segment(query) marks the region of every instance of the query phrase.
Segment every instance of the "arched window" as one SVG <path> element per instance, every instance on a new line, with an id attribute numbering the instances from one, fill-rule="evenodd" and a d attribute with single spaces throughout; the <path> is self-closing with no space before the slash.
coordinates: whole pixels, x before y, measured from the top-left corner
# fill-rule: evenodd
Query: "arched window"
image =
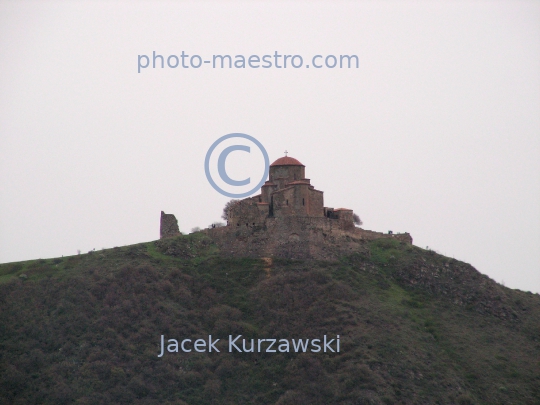
<path id="1" fill-rule="evenodd" d="M 305 205 L 305 200 L 303 197 L 302 202 L 302 204 Z"/>
<path id="2" fill-rule="evenodd" d="M 286 205 L 288 206 L 288 198 L 286 201 Z"/>

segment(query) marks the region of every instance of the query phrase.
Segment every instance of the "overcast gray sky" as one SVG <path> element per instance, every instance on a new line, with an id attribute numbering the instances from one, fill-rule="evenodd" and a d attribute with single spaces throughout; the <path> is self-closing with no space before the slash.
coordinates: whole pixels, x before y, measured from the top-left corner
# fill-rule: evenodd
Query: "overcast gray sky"
<path id="1" fill-rule="evenodd" d="M 324 191 L 325 206 L 352 208 L 361 216 L 365 229 L 411 233 L 415 244 L 470 263 L 480 271 L 510 287 L 540 292 L 540 1 L 479 2 L 180 2 L 130 1 L 56 2 L 0 1 L 0 262 L 52 257 L 158 239 L 160 210 L 176 215 L 182 232 L 217 221 L 228 198 L 217 193 L 207 182 L 203 167 L 206 151 L 218 137 L 235 131 L 250 134 L 264 144 L 273 162 L 286 149 L 306 166 L 306 174 L 316 188 Z M 300 68 L 270 69 L 150 68 L 137 72 L 138 55 L 155 52 L 162 55 L 197 54 L 208 58 L 215 54 L 246 55 L 299 54 L 308 62 L 313 55 L 358 54 L 359 69 Z"/>

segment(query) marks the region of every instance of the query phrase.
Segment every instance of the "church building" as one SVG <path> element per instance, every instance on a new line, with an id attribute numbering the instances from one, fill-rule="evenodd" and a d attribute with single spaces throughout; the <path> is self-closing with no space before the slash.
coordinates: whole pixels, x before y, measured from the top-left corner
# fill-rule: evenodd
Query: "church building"
<path id="1" fill-rule="evenodd" d="M 260 194 L 241 200 L 231 207 L 228 214 L 228 226 L 254 226 L 261 225 L 267 218 L 278 219 L 291 217 L 336 220 L 344 230 L 354 228 L 353 217 L 353 211 L 345 208 L 336 209 L 324 207 L 324 200 L 323 191 L 317 190 L 305 175 L 305 166 L 295 158 L 285 156 L 278 159 L 271 164 L 269 170 L 269 178 L 262 187 Z"/>

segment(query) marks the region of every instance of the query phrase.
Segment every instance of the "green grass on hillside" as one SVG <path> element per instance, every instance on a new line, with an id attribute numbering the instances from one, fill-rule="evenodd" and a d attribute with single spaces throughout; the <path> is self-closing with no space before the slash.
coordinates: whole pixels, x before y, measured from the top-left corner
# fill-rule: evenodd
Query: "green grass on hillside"
<path id="1" fill-rule="evenodd" d="M 201 233 L 176 238 L 93 252 L 81 255 L 0 265 L 0 403 L 19 404 L 297 404 L 540 404 L 540 296 L 498 286 L 465 263 L 389 239 L 370 242 L 368 254 L 352 254 L 334 262 L 275 259 L 271 267 L 259 259 L 221 257 L 215 245 Z M 173 353 L 157 358 L 161 333 L 170 338 L 205 338 L 210 334 L 225 341 L 228 335 L 242 334 L 245 338 L 319 338 L 323 335 L 341 336 L 341 353 Z"/>

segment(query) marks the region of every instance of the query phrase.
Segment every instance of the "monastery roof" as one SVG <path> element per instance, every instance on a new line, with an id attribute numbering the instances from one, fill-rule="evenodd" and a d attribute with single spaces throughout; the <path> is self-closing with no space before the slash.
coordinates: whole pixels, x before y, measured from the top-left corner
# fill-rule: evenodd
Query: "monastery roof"
<path id="1" fill-rule="evenodd" d="M 273 162 L 270 166 L 304 166 L 303 164 L 296 159 L 288 156 L 286 156 L 280 158 Z"/>

